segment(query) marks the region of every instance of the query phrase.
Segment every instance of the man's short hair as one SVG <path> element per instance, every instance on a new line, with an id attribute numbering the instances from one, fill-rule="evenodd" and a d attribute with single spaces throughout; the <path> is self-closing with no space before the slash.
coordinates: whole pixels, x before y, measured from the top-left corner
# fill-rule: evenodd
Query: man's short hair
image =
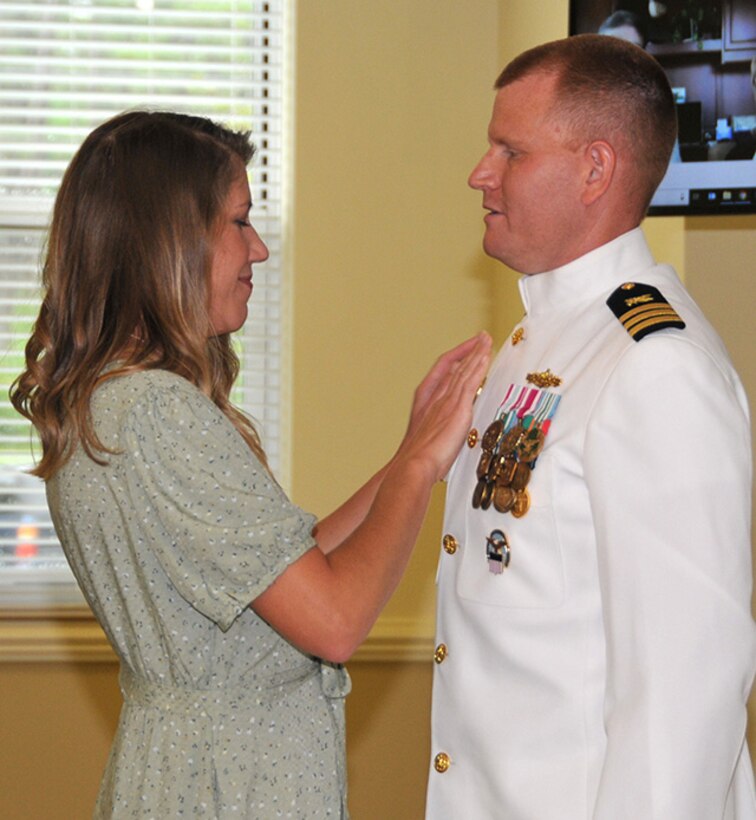
<path id="1" fill-rule="evenodd" d="M 534 73 L 552 74 L 556 79 L 555 100 L 552 112 L 566 128 L 569 141 L 576 145 L 602 139 L 613 145 L 621 161 L 625 159 L 632 163 L 639 202 L 644 213 L 667 168 L 677 135 L 677 120 L 673 95 L 664 71 L 654 58 L 637 46 L 619 39 L 596 34 L 582 34 L 540 45 L 521 54 L 506 66 L 495 83 L 497 90 Z"/>

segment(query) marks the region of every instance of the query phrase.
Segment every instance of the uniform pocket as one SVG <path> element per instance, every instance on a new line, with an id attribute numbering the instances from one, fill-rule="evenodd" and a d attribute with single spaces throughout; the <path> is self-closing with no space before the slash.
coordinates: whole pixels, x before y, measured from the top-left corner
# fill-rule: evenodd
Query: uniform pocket
<path id="1" fill-rule="evenodd" d="M 461 561 L 457 576 L 457 594 L 461 598 L 490 606 L 530 608 L 555 608 L 563 602 L 565 585 L 562 551 L 552 501 L 554 467 L 549 452 L 544 452 L 538 461 L 527 487 L 531 503 L 528 511 L 522 518 L 516 518 L 510 513 L 500 513 L 491 506 L 487 510 L 468 508 L 465 515 L 465 525 L 459 557 Z M 496 529 L 505 534 L 510 550 L 510 564 L 498 575 L 490 571 L 486 553 L 487 540 Z"/>

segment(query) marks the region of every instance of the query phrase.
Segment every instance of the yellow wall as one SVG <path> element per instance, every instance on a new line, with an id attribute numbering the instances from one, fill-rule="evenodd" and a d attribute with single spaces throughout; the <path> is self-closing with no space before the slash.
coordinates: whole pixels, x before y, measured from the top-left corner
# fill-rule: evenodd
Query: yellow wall
<path id="1" fill-rule="evenodd" d="M 321 514 L 331 509 L 390 456 L 402 433 L 414 387 L 438 353 L 482 328 L 494 326 L 499 309 L 511 314 L 512 304 L 495 307 L 496 270 L 481 251 L 481 198 L 466 187 L 466 177 L 484 146 L 492 85 L 498 68 L 498 8 L 495 0 L 414 0 L 408 3 L 299 0 L 297 21 L 296 142 L 293 193 L 293 294 L 293 495 L 300 504 Z M 432 581 L 437 515 L 423 537 L 405 583 L 389 606 L 387 617 L 421 619 L 425 630 L 432 629 Z"/>
<path id="2" fill-rule="evenodd" d="M 291 384 L 292 496 L 319 515 L 329 510 L 388 457 L 401 435 L 413 387 L 439 351 L 485 326 L 501 341 L 521 313 L 514 277 L 481 253 L 482 214 L 479 194 L 466 189 L 466 177 L 483 149 L 495 75 L 507 59 L 536 42 L 567 33 L 567 0 L 405 0 L 301 0 L 297 3 L 293 172 L 289 232 L 293 378 Z M 435 569 L 443 499 L 437 492 L 408 573 L 363 652 L 351 666 L 355 687 L 348 701 L 348 739 L 352 813 L 357 820 L 415 820 L 422 815 L 429 748 L 428 725 Z M 64 820 L 89 816 L 120 704 L 113 663 L 0 663 L 0 816 L 11 820 L 41 817 Z M 755 299 L 756 217 L 718 219 L 652 219 L 645 225 L 656 254 L 683 270 L 691 289 L 722 332 L 753 398 L 756 394 L 751 316 L 746 313 Z"/>

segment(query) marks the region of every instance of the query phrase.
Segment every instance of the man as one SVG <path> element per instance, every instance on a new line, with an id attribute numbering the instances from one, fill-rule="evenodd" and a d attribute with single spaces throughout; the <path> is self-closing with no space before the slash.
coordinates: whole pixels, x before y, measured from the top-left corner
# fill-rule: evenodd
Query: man
<path id="1" fill-rule="evenodd" d="M 698 820 L 756 818 L 752 771 L 745 742 L 746 700 L 753 680 L 756 644 L 750 609 L 750 446 L 747 401 L 722 343 L 669 266 L 656 265 L 638 227 L 669 160 L 676 128 L 673 98 L 662 69 L 642 49 L 610 36 L 584 35 L 533 48 L 513 61 L 498 78 L 487 152 L 470 176 L 470 185 L 483 193 L 486 252 L 524 275 L 519 282 L 526 315 L 505 343 L 477 400 L 468 443 L 449 473 L 447 507 L 439 569 L 432 742 L 427 811 L 429 820 Z"/>

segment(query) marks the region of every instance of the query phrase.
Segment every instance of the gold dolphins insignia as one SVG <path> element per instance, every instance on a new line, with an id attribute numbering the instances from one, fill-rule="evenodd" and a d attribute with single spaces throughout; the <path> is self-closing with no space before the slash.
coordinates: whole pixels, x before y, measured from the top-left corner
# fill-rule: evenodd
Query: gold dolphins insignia
<path id="1" fill-rule="evenodd" d="M 527 382 L 541 388 L 561 386 L 562 379 L 551 372 L 549 368 L 545 371 L 528 373 L 526 377 Z"/>

